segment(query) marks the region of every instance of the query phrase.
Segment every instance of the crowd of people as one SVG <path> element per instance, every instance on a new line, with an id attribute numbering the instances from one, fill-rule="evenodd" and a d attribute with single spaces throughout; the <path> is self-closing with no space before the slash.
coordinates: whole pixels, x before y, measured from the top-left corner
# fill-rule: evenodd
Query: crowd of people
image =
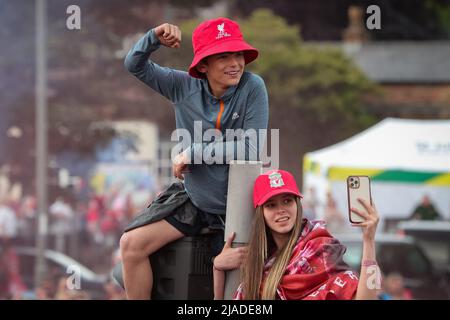
<path id="1" fill-rule="evenodd" d="M 87 200 L 74 201 L 67 197 L 59 196 L 49 205 L 48 216 L 48 227 L 47 248 L 65 254 L 98 273 L 107 274 L 117 260 L 119 239 L 126 225 L 138 211 L 142 209 L 134 204 L 129 194 L 121 194 L 117 191 L 108 194 L 100 195 L 94 194 Z M 52 273 L 49 269 L 40 286 L 33 288 L 31 283 L 27 284 L 23 277 L 30 278 L 32 274 L 23 274 L 34 272 L 34 268 L 29 266 L 21 266 L 20 256 L 16 253 L 17 247 L 35 247 L 37 227 L 37 213 L 36 198 L 32 196 L 26 196 L 19 199 L 5 197 L 0 200 L 0 298 L 55 299 L 89 299 L 89 294 L 81 290 L 67 290 L 63 284 L 68 275 Z M 105 282 L 105 297 L 123 297 L 123 292 L 116 287 L 112 282 Z M 148 202 L 152 201 L 150 196 Z"/>

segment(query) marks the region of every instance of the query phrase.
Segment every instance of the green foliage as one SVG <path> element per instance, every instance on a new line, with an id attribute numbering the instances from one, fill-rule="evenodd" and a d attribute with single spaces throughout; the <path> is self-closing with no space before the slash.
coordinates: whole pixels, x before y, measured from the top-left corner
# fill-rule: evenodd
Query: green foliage
<path id="1" fill-rule="evenodd" d="M 242 28 L 246 38 L 253 45 L 260 50 L 261 55 L 249 68 L 260 75 L 265 79 L 271 98 L 275 101 L 280 102 L 280 106 L 289 106 L 301 109 L 317 117 L 320 122 L 328 121 L 337 117 L 351 121 L 366 122 L 367 118 L 362 103 L 364 96 L 375 92 L 375 87 L 353 63 L 337 48 L 310 45 L 306 45 L 300 38 L 300 28 L 296 26 L 289 26 L 283 18 L 275 15 L 268 9 L 260 9 L 253 12 L 249 19 L 242 22 Z"/>
<path id="2" fill-rule="evenodd" d="M 444 34 L 445 33 L 449 38 L 450 34 L 450 6 L 447 4 L 441 3 L 437 0 L 427 0 L 425 3 L 425 7 L 429 10 L 431 10 L 435 15 L 440 28 Z"/>

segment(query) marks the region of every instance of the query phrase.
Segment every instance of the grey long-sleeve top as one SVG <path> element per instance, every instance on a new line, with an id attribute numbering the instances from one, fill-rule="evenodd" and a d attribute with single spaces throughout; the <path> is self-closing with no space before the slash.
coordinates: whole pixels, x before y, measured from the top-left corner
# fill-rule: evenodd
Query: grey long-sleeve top
<path id="1" fill-rule="evenodd" d="M 229 161 L 233 159 L 238 160 L 258 160 L 265 141 L 264 129 L 268 127 L 268 99 L 265 84 L 261 77 L 249 72 L 244 72 L 238 85 L 229 87 L 222 97 L 218 98 L 211 93 L 206 79 L 193 78 L 186 72 L 160 66 L 149 59 L 151 53 L 159 48 L 160 44 L 152 29 L 143 36 L 128 53 L 125 60 L 125 65 L 129 72 L 172 102 L 175 110 L 177 133 L 180 144 L 180 149 L 187 150 L 191 156 L 190 173 L 185 173 L 185 188 L 194 205 L 205 212 L 216 214 L 225 214 L 228 182 Z M 254 129 L 256 133 L 256 139 L 249 139 L 253 134 L 243 135 L 243 131 L 249 133 L 248 129 Z M 231 133 L 229 129 L 243 129 Z"/>

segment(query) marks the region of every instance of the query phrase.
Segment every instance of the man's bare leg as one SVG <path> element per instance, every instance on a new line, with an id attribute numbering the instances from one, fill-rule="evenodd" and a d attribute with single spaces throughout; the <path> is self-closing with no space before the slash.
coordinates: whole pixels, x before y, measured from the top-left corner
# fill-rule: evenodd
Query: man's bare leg
<path id="1" fill-rule="evenodd" d="M 184 235 L 165 220 L 160 221 L 134 229 L 123 234 L 120 240 L 120 247 L 123 265 L 123 276 L 127 299 L 150 299 L 151 292 L 153 284 L 153 276 L 151 267 L 148 256 L 153 253 L 165 245 L 178 239 L 183 237 Z"/>

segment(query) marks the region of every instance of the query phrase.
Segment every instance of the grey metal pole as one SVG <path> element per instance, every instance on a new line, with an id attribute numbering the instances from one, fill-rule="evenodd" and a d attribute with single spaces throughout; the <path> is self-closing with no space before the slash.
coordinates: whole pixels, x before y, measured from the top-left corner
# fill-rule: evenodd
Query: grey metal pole
<path id="1" fill-rule="evenodd" d="M 34 271 L 35 275 L 34 279 L 36 287 L 40 285 L 42 279 L 45 273 L 45 265 L 44 254 L 46 247 L 48 220 L 47 209 L 48 211 L 47 196 L 47 170 L 48 166 L 47 159 L 47 51 L 47 32 L 46 28 L 47 14 L 47 0 L 36 0 L 35 4 L 36 24 L 36 84 L 35 88 L 36 100 L 36 121 L 35 125 L 36 129 L 36 180 L 37 210 L 37 229 L 36 236 L 37 258 Z"/>
<path id="2" fill-rule="evenodd" d="M 246 245 L 249 241 L 250 231 L 254 211 L 252 199 L 253 189 L 256 178 L 260 175 L 262 168 L 262 162 L 258 161 L 240 161 L 232 160 L 230 164 L 227 201 L 226 223 L 225 230 L 225 240 L 232 232 L 236 232 L 235 238 L 231 247 L 238 247 Z M 240 276 L 240 269 L 226 272 L 224 299 L 228 300 L 232 299 L 235 292 L 239 284 Z"/>

